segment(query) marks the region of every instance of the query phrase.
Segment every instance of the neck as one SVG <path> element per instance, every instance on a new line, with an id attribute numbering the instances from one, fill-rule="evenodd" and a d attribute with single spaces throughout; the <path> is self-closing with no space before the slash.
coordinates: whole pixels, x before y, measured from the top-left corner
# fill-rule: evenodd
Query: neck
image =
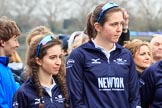
<path id="1" fill-rule="evenodd" d="M 4 49 L 4 48 L 0 46 L 0 56 L 5 56 Z"/>
<path id="2" fill-rule="evenodd" d="M 53 78 L 51 74 L 48 74 L 42 71 L 39 71 L 38 76 L 39 76 L 39 80 L 42 86 L 49 87 L 53 84 L 53 79 L 52 81 Z"/>
<path id="3" fill-rule="evenodd" d="M 161 60 L 162 60 L 162 57 L 153 57 L 153 58 L 152 62 L 155 63 Z"/>
<path id="4" fill-rule="evenodd" d="M 141 67 L 136 66 L 136 70 L 140 73 L 142 73 L 145 69 Z"/>
<path id="5" fill-rule="evenodd" d="M 99 37 L 101 36 L 96 36 L 96 38 L 94 40 L 96 44 L 102 47 L 107 51 L 111 50 L 113 48 L 114 44 L 115 43 L 110 43 L 112 42 L 105 40 L 107 39 L 101 38 Z"/>

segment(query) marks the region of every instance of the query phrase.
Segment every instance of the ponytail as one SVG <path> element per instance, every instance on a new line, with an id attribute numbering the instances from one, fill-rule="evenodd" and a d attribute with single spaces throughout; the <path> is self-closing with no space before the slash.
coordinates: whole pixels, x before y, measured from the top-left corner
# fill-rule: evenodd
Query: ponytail
<path id="1" fill-rule="evenodd" d="M 91 18 L 92 20 L 91 16 L 92 18 L 92 13 L 90 13 L 87 18 L 87 24 L 86 31 L 89 37 L 89 39 L 94 38 L 96 33 L 95 32 L 94 28 L 92 24 L 93 24 Z"/>

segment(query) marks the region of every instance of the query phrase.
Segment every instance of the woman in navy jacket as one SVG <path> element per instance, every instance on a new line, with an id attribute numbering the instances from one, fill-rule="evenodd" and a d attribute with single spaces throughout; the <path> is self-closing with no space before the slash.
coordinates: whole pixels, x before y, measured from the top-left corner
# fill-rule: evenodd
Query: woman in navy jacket
<path id="1" fill-rule="evenodd" d="M 118 44 L 116 44 L 122 32 L 123 25 L 124 21 L 123 15 L 123 11 L 117 4 L 113 3 L 107 3 L 105 4 L 101 4 L 96 7 L 93 12 L 89 14 L 87 25 L 87 31 L 90 41 L 80 46 L 72 51 L 68 58 L 67 63 L 67 75 L 66 73 L 70 102 L 70 108 L 140 108 L 139 87 L 138 82 L 138 78 L 132 56 L 129 51 Z"/>
<path id="2" fill-rule="evenodd" d="M 162 108 L 162 61 L 160 61 L 158 62 L 153 64 L 142 73 L 140 82 L 141 84 L 140 93 L 141 91 L 141 98 L 142 108 Z"/>
<path id="3" fill-rule="evenodd" d="M 22 85 L 18 90 L 14 96 L 13 101 L 13 108 L 60 108 L 64 108 L 68 107 L 67 102 L 67 97 L 65 79 L 65 67 L 62 62 L 62 56 L 61 43 L 59 40 L 52 38 L 54 37 L 50 34 L 51 35 L 40 36 L 38 40 L 34 41 L 29 47 L 27 54 L 26 65 L 26 71 L 28 78 Z"/>

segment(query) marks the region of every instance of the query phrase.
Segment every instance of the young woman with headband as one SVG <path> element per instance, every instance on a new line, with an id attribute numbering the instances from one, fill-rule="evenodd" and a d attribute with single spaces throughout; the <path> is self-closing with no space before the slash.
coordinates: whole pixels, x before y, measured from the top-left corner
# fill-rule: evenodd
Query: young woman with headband
<path id="1" fill-rule="evenodd" d="M 68 96 L 66 91 L 65 74 L 65 67 L 63 67 L 62 62 L 63 54 L 62 56 L 61 42 L 57 39 L 54 38 L 53 35 L 52 36 L 51 34 L 40 37 L 29 46 L 27 54 L 26 63 L 27 68 L 26 72 L 28 76 L 28 79 L 23 83 L 14 96 L 13 101 L 13 108 L 67 108 L 68 106 Z"/>
<path id="2" fill-rule="evenodd" d="M 89 14 L 87 22 L 87 34 L 91 40 L 88 42 L 78 47 L 71 52 L 67 61 L 67 75 L 66 73 L 70 102 L 70 108 L 140 108 L 140 104 L 138 78 L 133 60 L 132 55 L 129 51 L 121 46 L 122 45 L 117 44 L 119 38 L 122 32 L 124 20 L 123 15 L 123 10 L 117 4 L 113 3 L 108 3 L 104 4 L 101 4 L 96 7 L 93 12 Z"/>

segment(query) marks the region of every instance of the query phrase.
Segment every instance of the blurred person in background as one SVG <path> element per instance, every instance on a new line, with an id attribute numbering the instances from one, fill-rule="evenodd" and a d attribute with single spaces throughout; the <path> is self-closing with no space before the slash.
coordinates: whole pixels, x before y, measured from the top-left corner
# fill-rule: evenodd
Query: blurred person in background
<path id="1" fill-rule="evenodd" d="M 26 38 L 26 43 L 28 47 L 31 43 L 32 45 L 32 41 L 33 42 L 38 39 L 38 38 L 42 36 L 43 33 L 43 35 L 46 34 L 51 34 L 55 36 L 50 30 L 48 27 L 44 26 L 38 26 L 34 28 L 33 28 L 29 33 Z"/>
<path id="2" fill-rule="evenodd" d="M 152 64 L 151 66 L 144 70 L 144 71 L 141 76 L 140 83 L 141 88 L 140 86 L 140 88 L 142 108 L 162 108 L 162 60 L 160 60 L 157 62 Z"/>
<path id="3" fill-rule="evenodd" d="M 12 53 L 11 57 L 9 59 L 9 64 L 8 65 L 12 71 L 12 73 L 16 82 L 18 82 L 20 84 L 24 83 L 23 82 L 20 76 L 21 76 L 21 75 L 24 71 L 24 66 L 22 61 L 17 51 L 14 51 L 14 53 Z"/>
<path id="4" fill-rule="evenodd" d="M 68 49 L 69 55 L 73 49 L 76 48 L 82 44 L 82 36 L 79 34 L 82 34 L 83 31 L 76 31 L 72 33 L 69 38 L 68 43 Z"/>
<path id="5" fill-rule="evenodd" d="M 64 34 L 60 34 L 57 36 L 59 40 L 60 39 L 62 42 L 62 46 L 63 54 L 65 57 L 65 58 L 69 55 L 68 50 L 68 44 L 69 36 Z"/>
<path id="6" fill-rule="evenodd" d="M 12 98 L 17 89 L 18 89 L 19 85 L 19 84 L 15 82 L 14 77 L 13 77 L 11 69 L 8 67 L 9 59 L 15 51 L 17 47 L 19 47 L 18 37 L 20 36 L 20 31 L 15 21 L 12 20 L 4 16 L 0 18 L 0 108 L 12 108 Z"/>
<path id="7" fill-rule="evenodd" d="M 129 41 L 130 39 L 130 33 L 128 28 L 129 20 L 129 15 L 127 11 L 123 8 L 122 7 L 123 12 L 123 16 L 124 20 L 122 33 L 118 41 L 118 45 L 119 43 L 122 47 L 123 46 L 125 41 Z"/>
<path id="8" fill-rule="evenodd" d="M 162 60 L 162 35 L 156 35 L 158 36 L 154 36 L 151 40 L 150 42 L 152 55 L 153 57 L 153 63 L 155 63 L 161 60 Z"/>
<path id="9" fill-rule="evenodd" d="M 152 56 L 151 52 L 150 45 L 149 43 L 138 39 L 135 39 L 131 41 L 127 41 L 124 46 L 126 48 L 131 52 L 136 66 L 137 74 L 138 72 L 138 74 L 139 79 L 141 75 L 144 70 L 149 67 L 152 63 Z"/>

